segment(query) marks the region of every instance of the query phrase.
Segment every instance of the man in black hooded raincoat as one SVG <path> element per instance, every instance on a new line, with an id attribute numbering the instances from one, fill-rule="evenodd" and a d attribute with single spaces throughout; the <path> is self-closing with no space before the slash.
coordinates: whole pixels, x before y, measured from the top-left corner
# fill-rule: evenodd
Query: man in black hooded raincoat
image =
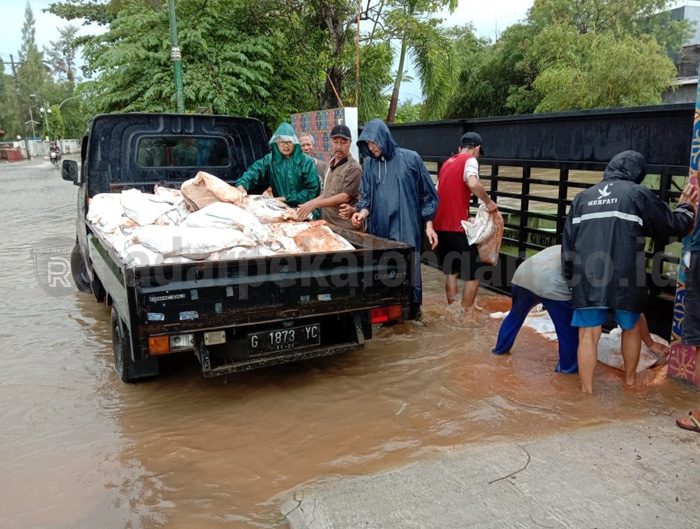
<path id="1" fill-rule="evenodd" d="M 677 209 L 673 211 L 648 188 L 640 185 L 646 174 L 646 164 L 643 156 L 635 151 L 624 151 L 615 156 L 606 167 L 602 182 L 576 195 L 572 203 L 564 229 L 562 245 L 562 269 L 571 289 L 574 312 L 572 325 L 579 328 L 578 365 L 583 392 L 591 393 L 597 357 L 597 347 L 607 309 L 614 309 L 616 320 L 622 329 L 622 351 L 625 368 L 625 382 L 630 385 L 635 383 L 641 345 L 640 327 L 637 323 L 647 301 L 645 237 L 661 238 L 686 235 L 693 226 L 697 194 L 691 186 L 686 187 L 679 200 Z"/>
<path id="2" fill-rule="evenodd" d="M 367 233 L 413 245 L 416 252 L 413 265 L 414 290 L 413 294 L 414 316 L 419 314 L 418 308 L 422 301 L 422 287 L 420 267 L 420 257 L 422 242 L 422 225 L 426 222 L 426 234 L 434 249 L 437 244 L 437 236 L 431 224 L 438 207 L 438 194 L 421 157 L 414 151 L 398 147 L 385 123 L 379 119 L 372 119 L 364 128 L 357 142 L 358 147 L 365 157 L 360 188 L 360 198 L 353 216 L 353 225 L 358 226 L 367 218 Z"/>

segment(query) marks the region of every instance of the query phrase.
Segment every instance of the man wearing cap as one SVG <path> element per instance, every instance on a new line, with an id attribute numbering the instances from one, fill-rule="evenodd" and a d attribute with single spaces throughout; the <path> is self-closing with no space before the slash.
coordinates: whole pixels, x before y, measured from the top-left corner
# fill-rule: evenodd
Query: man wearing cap
<path id="1" fill-rule="evenodd" d="M 314 210 L 319 208 L 321 212 L 321 218 L 332 224 L 349 229 L 362 230 L 364 226 L 354 226 L 350 219 L 341 217 L 339 210 L 340 205 L 347 204 L 354 208 L 359 198 L 359 190 L 362 174 L 362 168 L 350 153 L 351 139 L 351 131 L 346 125 L 335 125 L 330 134 L 334 156 L 325 175 L 323 190 L 320 196 L 301 205 L 298 210 L 298 218 L 305 218 Z"/>
<path id="2" fill-rule="evenodd" d="M 439 242 L 436 249 L 445 275 L 445 288 L 448 305 L 455 302 L 458 289 L 457 279 L 458 275 L 465 281 L 462 292 L 461 306 L 465 310 L 471 310 L 474 306 L 479 284 L 476 274 L 479 267 L 477 245 L 469 245 L 461 222 L 466 221 L 469 215 L 469 207 L 472 192 L 485 203 L 488 212 L 494 213 L 498 210 L 496 203 L 489 197 L 479 179 L 478 157 L 483 154 L 482 137 L 474 132 L 468 132 L 462 136 L 458 152 L 444 163 L 439 171 L 437 188 L 439 203 L 433 224 Z"/>
<path id="3" fill-rule="evenodd" d="M 329 165 L 324 161 L 319 159 L 314 156 L 315 150 L 315 145 L 313 137 L 308 133 L 301 133 L 298 137 L 300 146 L 303 153 L 309 156 L 313 159 L 319 180 L 320 189 L 323 190 L 323 182 Z"/>
<path id="4" fill-rule="evenodd" d="M 273 192 L 273 196 L 284 199 L 289 206 L 295 207 L 318 196 L 320 191 L 319 183 L 314 164 L 312 159 L 302 153 L 297 136 L 289 123 L 282 123 L 275 132 L 269 142 L 271 152 L 251 165 L 236 183 L 240 191 L 247 192 L 257 187 L 270 186 Z"/>

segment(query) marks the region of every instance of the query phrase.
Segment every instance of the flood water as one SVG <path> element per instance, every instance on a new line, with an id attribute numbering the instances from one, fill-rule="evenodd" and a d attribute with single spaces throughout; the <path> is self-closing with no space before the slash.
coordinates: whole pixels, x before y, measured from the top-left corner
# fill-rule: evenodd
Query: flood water
<path id="1" fill-rule="evenodd" d="M 687 387 L 665 380 L 661 372 L 644 374 L 645 384 L 624 390 L 620 373 L 602 366 L 598 367 L 595 396 L 582 395 L 576 375 L 555 374 L 557 347 L 525 328 L 510 355 L 491 355 L 499 320 L 467 321 L 444 306 L 442 275 L 424 268 L 425 293 L 424 324 L 411 323 L 380 329 L 363 351 L 222 378 L 204 379 L 193 356 L 168 362 L 160 379 L 134 385 L 123 385 L 113 372 L 109 311 L 88 295 L 72 291 L 46 291 L 36 278 L 34 244 L 44 247 L 74 238 L 76 189 L 45 161 L 0 165 L 1 203 L 4 230 L 0 243 L 0 291 L 2 295 L 0 414 L 1 431 L 0 526 L 10 528 L 152 528 L 287 527 L 278 507 L 290 490 L 319 481 L 375 472 L 475 443 L 531 439 L 590 425 L 657 415 L 667 416 L 672 429 L 674 417 L 696 403 L 697 395 Z M 483 292 L 480 302 L 492 311 L 508 309 L 509 299 Z"/>

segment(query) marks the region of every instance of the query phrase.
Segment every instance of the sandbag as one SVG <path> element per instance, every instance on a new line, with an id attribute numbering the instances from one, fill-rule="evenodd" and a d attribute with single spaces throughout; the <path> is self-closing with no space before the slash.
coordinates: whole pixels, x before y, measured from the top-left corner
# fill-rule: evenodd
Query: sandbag
<path id="1" fill-rule="evenodd" d="M 219 251 L 238 246 L 249 247 L 255 247 L 256 243 L 241 232 L 233 229 L 224 229 L 214 230 L 203 228 L 160 226 L 151 225 L 137 228 L 134 232 L 132 239 L 133 243 L 142 244 L 166 257 L 181 256 L 198 260 L 205 259 L 213 252 Z"/>
<path id="2" fill-rule="evenodd" d="M 348 241 L 334 233 L 331 229 L 326 226 L 315 226 L 303 231 L 294 237 L 294 241 L 301 250 L 305 252 L 329 252 L 353 250 L 354 248 Z"/>
<path id="3" fill-rule="evenodd" d="M 214 229 L 225 228 L 235 228 L 241 231 L 255 241 L 263 240 L 267 239 L 271 231 L 269 227 L 263 224 L 251 213 L 233 204 L 221 202 L 215 202 L 203 208 L 190 214 L 182 224 L 189 227 L 210 228 Z"/>
<path id="4" fill-rule="evenodd" d="M 275 198 L 262 195 L 248 195 L 244 200 L 242 205 L 245 210 L 253 214 L 261 222 L 266 224 L 279 222 L 283 222 L 289 220 L 297 220 L 296 211 L 288 206 L 283 202 Z"/>
<path id="5" fill-rule="evenodd" d="M 496 264 L 498 260 L 503 235 L 504 223 L 501 213 L 497 211 L 493 213 L 488 212 L 485 205 L 481 204 L 478 209 L 475 217 L 461 222 L 466 234 L 469 244 L 476 244 L 481 260 L 489 264 Z"/>
<path id="6" fill-rule="evenodd" d="M 124 209 L 125 214 L 141 226 L 151 225 L 160 217 L 167 212 L 177 208 L 162 197 L 148 193 L 144 193 L 135 189 L 130 189 L 121 193 L 121 203 Z"/>
<path id="7" fill-rule="evenodd" d="M 181 187 L 181 191 L 187 202 L 194 211 L 201 209 L 214 202 L 218 201 L 240 205 L 245 195 L 245 194 L 229 184 L 215 176 L 200 170 L 195 177 L 183 183 Z"/>
<path id="8" fill-rule="evenodd" d="M 96 225 L 102 231 L 106 233 L 113 233 L 119 226 L 133 222 L 125 214 L 121 201 L 121 195 L 117 193 L 102 193 L 96 195 L 89 200 L 88 212 L 86 217 L 88 221 Z"/>

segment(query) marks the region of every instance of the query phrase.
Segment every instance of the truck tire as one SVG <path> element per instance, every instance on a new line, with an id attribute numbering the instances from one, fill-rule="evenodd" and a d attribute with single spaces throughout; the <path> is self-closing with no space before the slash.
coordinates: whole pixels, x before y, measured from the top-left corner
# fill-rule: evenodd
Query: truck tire
<path id="1" fill-rule="evenodd" d="M 93 293 L 91 285 L 90 279 L 87 273 L 87 269 L 80 251 L 80 247 L 77 242 L 71 253 L 71 271 L 74 282 L 79 291 L 86 293 Z"/>
<path id="2" fill-rule="evenodd" d="M 133 383 L 135 379 L 132 374 L 132 361 L 130 347 L 130 339 L 129 332 L 122 323 L 120 318 L 114 306 L 111 311 L 112 342 L 113 348 L 115 370 L 120 380 L 125 383 Z"/>

